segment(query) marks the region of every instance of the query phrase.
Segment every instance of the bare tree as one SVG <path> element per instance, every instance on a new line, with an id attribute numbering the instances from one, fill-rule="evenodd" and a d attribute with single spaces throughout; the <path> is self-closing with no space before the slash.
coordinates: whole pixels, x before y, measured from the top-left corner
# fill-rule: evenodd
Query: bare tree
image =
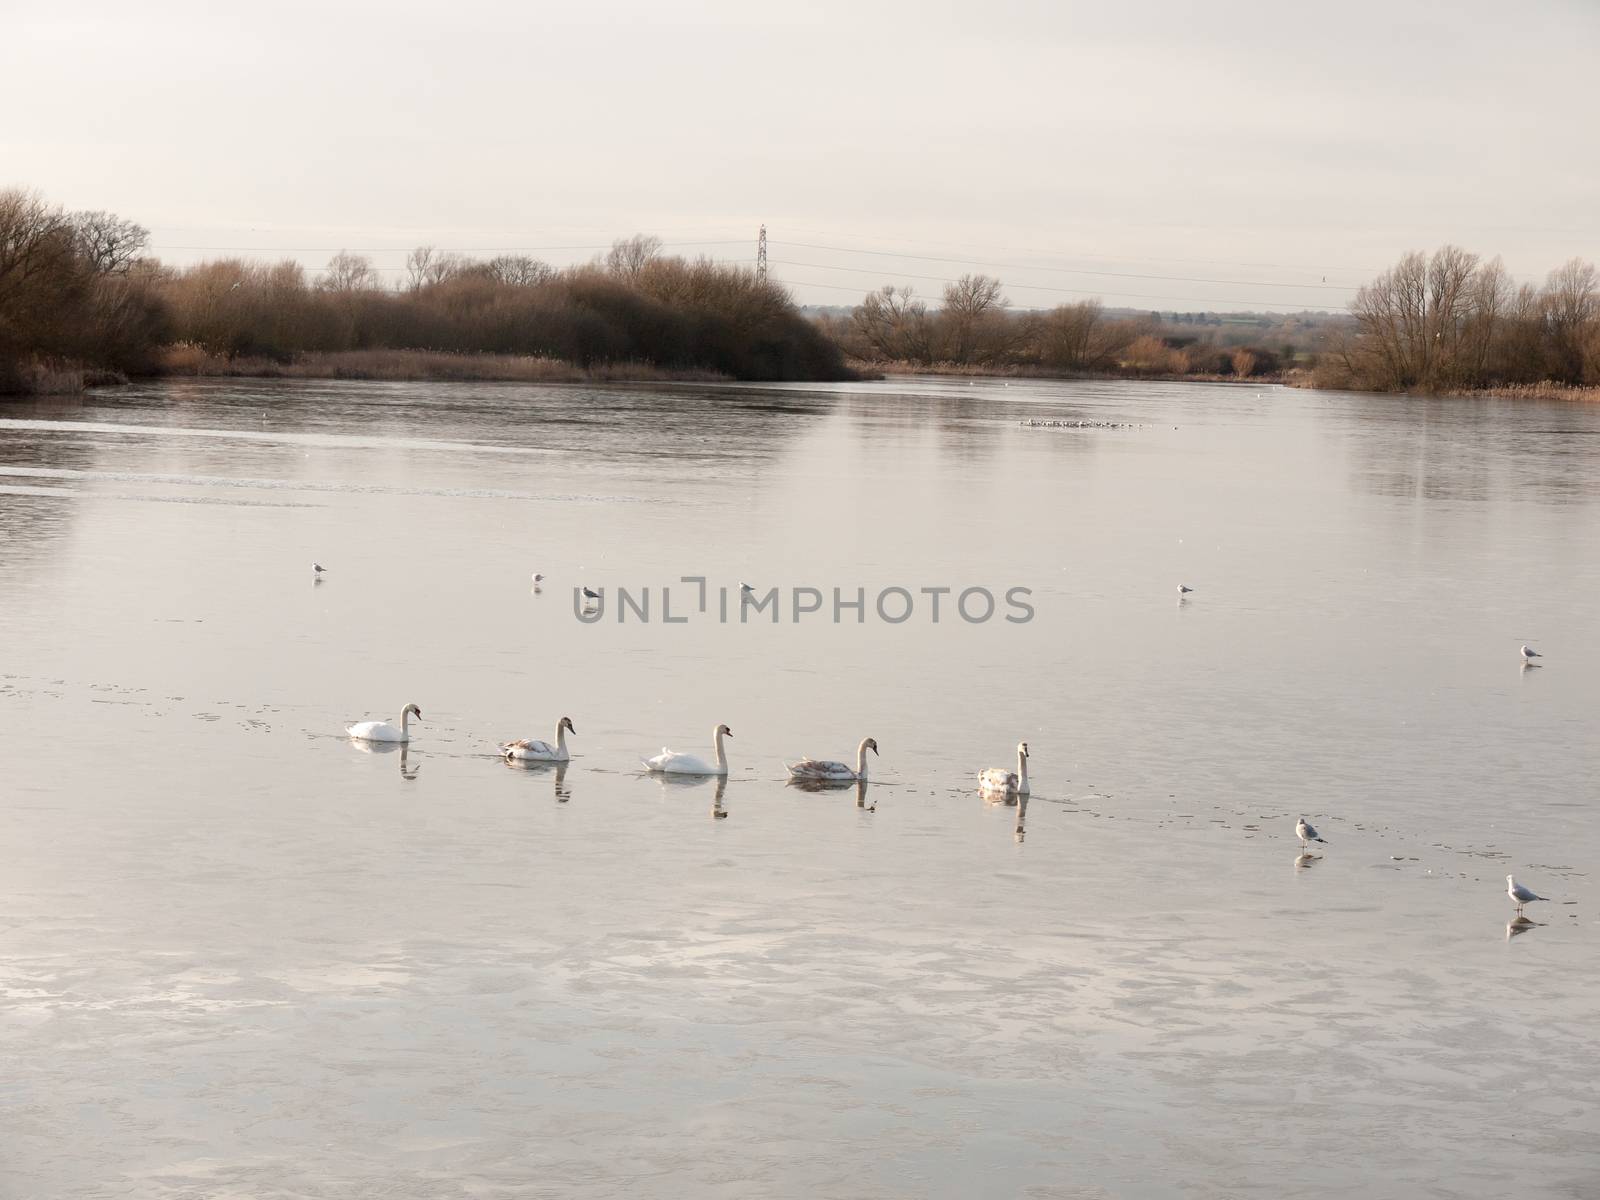
<path id="1" fill-rule="evenodd" d="M 1564 382 L 1575 384 L 1583 382 L 1591 373 L 1596 324 L 1600 322 L 1600 283 L 1594 265 L 1576 257 L 1548 275 L 1543 297 L 1544 329 L 1548 342 L 1553 376 Z"/>
<path id="2" fill-rule="evenodd" d="M 379 276 L 370 258 L 340 250 L 330 261 L 324 273 L 318 281 L 318 286 L 325 291 L 345 293 L 373 290 L 379 287 Z"/>
<path id="3" fill-rule="evenodd" d="M 1359 290 L 1351 309 L 1360 330 L 1358 374 L 1374 378 L 1380 386 L 1394 388 L 1453 386 L 1464 382 L 1464 344 L 1482 294 L 1478 257 L 1454 246 L 1444 246 L 1429 257 L 1415 252 Z"/>
<path id="4" fill-rule="evenodd" d="M 633 237 L 614 241 L 604 260 L 605 270 L 618 277 L 629 280 L 636 279 L 643 269 L 660 254 L 662 243 L 658 237 L 636 233 Z"/>
<path id="5" fill-rule="evenodd" d="M 1136 323 L 1125 321 L 1106 321 L 1100 300 L 1088 300 L 1060 306 L 1042 315 L 1034 322 L 1033 337 L 1039 363 L 1048 367 L 1071 370 L 1100 370 L 1113 367 L 1121 354 L 1143 330 Z"/>
<path id="6" fill-rule="evenodd" d="M 414 291 L 443 282 L 470 266 L 469 260 L 458 253 L 440 250 L 430 245 L 415 248 L 408 256 L 406 266 L 408 290 Z"/>
<path id="7" fill-rule="evenodd" d="M 101 275 L 127 274 L 148 243 L 149 231 L 141 225 L 104 211 L 80 211 L 67 217 L 77 238 L 79 251 L 94 272 Z"/>
<path id="8" fill-rule="evenodd" d="M 547 282 L 555 276 L 555 269 L 547 263 L 524 255 L 502 254 L 485 263 L 489 275 L 501 283 L 513 286 L 529 287 Z"/>
<path id="9" fill-rule="evenodd" d="M 999 280 L 983 274 L 966 274 L 954 283 L 947 285 L 944 291 L 944 310 L 965 319 L 974 319 L 994 310 L 1005 308 L 1009 302 L 1002 293 L 1003 286 Z"/>
<path id="10" fill-rule="evenodd" d="M 75 326 L 80 326 L 94 279 L 81 255 L 73 226 L 59 208 L 48 204 L 35 193 L 17 189 L 0 190 L 0 372 L 6 367 L 6 360 L 16 361 L 39 354 L 59 353 L 75 340 Z"/>
<path id="11" fill-rule="evenodd" d="M 876 354 L 889 361 L 907 361 L 925 364 L 932 361 L 930 331 L 926 305 L 915 297 L 912 289 L 888 285 L 868 295 L 852 314 L 852 321 L 857 331 Z"/>
<path id="12" fill-rule="evenodd" d="M 940 316 L 941 356 L 958 363 L 991 363 L 1003 356 L 1018 342 L 1023 331 L 1016 323 L 1005 321 L 1004 311 L 1008 304 L 999 280 L 983 274 L 967 274 L 944 289 L 944 303 Z"/>

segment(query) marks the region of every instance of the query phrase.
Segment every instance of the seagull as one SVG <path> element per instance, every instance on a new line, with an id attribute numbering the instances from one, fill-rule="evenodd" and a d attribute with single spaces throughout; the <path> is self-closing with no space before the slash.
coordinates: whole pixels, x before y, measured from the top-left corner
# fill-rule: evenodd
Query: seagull
<path id="1" fill-rule="evenodd" d="M 581 589 L 583 597 L 587 600 L 593 601 L 602 598 L 600 593 L 591 589 L 585 585 Z"/>
<path id="2" fill-rule="evenodd" d="M 319 562 L 313 562 L 313 570 L 315 575 L 320 577 L 326 570 Z"/>
<path id="3" fill-rule="evenodd" d="M 541 573 L 534 573 L 532 576 L 532 582 L 537 585 L 543 581 L 544 577 Z"/>
<path id="4" fill-rule="evenodd" d="M 1178 591 L 1180 595 L 1192 593 L 1194 589 L 1187 585 L 1180 584 L 1178 587 Z"/>
<path id="5" fill-rule="evenodd" d="M 1328 844 L 1319 834 L 1315 828 L 1302 817 L 1297 820 L 1296 833 L 1304 849 L 1308 842 L 1313 841 Z"/>
<path id="6" fill-rule="evenodd" d="M 1516 912 L 1520 916 L 1526 903 L 1538 901 L 1548 901 L 1548 898 L 1538 895 L 1525 886 L 1516 883 L 1513 876 L 1508 874 L 1506 878 L 1507 884 L 1507 894 L 1516 907 Z"/>
<path id="7" fill-rule="evenodd" d="M 1521 654 L 1524 662 L 1531 664 L 1532 660 L 1539 657 L 1544 657 L 1541 653 L 1534 650 L 1528 645 L 1524 644 L 1521 648 Z"/>
<path id="8" fill-rule="evenodd" d="M 752 593 L 754 589 L 751 584 L 741 582 L 740 587 L 742 593 Z"/>

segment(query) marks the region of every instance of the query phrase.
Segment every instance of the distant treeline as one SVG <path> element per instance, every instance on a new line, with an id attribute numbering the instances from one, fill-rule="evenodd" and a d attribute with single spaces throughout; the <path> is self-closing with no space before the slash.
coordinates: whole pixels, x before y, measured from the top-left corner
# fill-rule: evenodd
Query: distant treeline
<path id="1" fill-rule="evenodd" d="M 1543 286 L 1515 285 L 1502 265 L 1448 245 L 1430 256 L 1414 252 L 1360 290 L 1347 315 L 1235 318 L 1187 314 L 1109 315 L 1096 300 L 1064 305 L 1044 313 L 1009 309 L 999 281 L 985 275 L 968 275 L 945 288 L 940 307 L 932 308 L 906 290 L 884 286 L 847 315 L 819 318 L 850 358 L 887 370 L 900 363 L 927 370 L 1024 371 L 1202 378 L 1277 377 L 1321 387 L 1442 392 L 1506 389 L 1512 394 L 1553 394 L 1564 388 L 1600 386 L 1600 277 L 1592 264 L 1576 258 L 1549 274 Z"/>
<path id="2" fill-rule="evenodd" d="M 999 280 L 982 274 L 964 276 L 944 289 L 941 305 L 933 309 L 910 290 L 887 286 L 872 293 L 846 317 L 827 315 L 818 319 L 850 359 L 882 370 L 902 366 L 924 369 L 1059 374 L 1113 374 L 1148 377 L 1250 378 L 1275 375 L 1304 356 L 1314 355 L 1333 327 L 1326 317 L 1206 318 L 1199 314 L 1112 315 L 1096 300 L 1067 304 L 1042 312 L 1010 309 Z"/>
<path id="3" fill-rule="evenodd" d="M 0 391 L 54 390 L 82 370 L 136 374 L 157 373 L 170 358 L 184 364 L 242 359 L 290 364 L 300 357 L 355 351 L 422 351 L 553 360 L 614 374 L 616 364 L 638 364 L 654 376 L 674 371 L 755 380 L 850 378 L 839 348 L 802 315 L 780 284 L 758 278 L 753 270 L 661 255 L 659 240 L 642 236 L 619 241 L 601 261 L 561 270 L 522 255 L 480 261 L 423 247 L 412 253 L 403 286 L 387 288 L 368 259 L 340 253 L 315 280 L 296 262 L 265 264 L 223 259 L 179 270 L 143 256 L 148 231 L 105 213 L 66 213 L 29 192 L 0 191 Z"/>

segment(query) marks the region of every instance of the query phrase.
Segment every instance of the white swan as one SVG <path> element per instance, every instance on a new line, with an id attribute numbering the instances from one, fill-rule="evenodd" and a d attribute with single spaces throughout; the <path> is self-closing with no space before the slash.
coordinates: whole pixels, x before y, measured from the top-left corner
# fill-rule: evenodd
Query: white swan
<path id="1" fill-rule="evenodd" d="M 399 727 L 384 721 L 366 721 L 355 724 L 347 728 L 347 735 L 353 739 L 377 742 L 406 742 L 410 741 L 409 728 L 409 720 L 413 715 L 421 720 L 421 712 L 419 706 L 413 703 L 407 705 L 401 714 Z"/>
<path id="2" fill-rule="evenodd" d="M 868 781 L 866 753 L 869 749 L 875 754 L 879 753 L 878 746 L 874 738 L 868 737 L 859 742 L 854 771 L 846 763 L 807 758 L 785 765 L 792 779 L 806 781 L 847 783 Z"/>
<path id="3" fill-rule="evenodd" d="M 569 717 L 562 716 L 558 725 L 555 746 L 541 740 L 527 739 L 501 744 L 500 749 L 505 758 L 528 761 L 567 762 L 571 757 L 565 742 L 565 734 L 569 731 L 575 735 L 575 729 Z"/>
<path id="4" fill-rule="evenodd" d="M 1029 795 L 1028 765 L 1029 753 L 1026 742 L 1020 742 L 1017 747 L 1018 765 L 1016 773 L 1002 768 L 991 768 L 979 773 L 980 790 L 987 792 L 997 792 L 1020 795 Z"/>
<path id="5" fill-rule="evenodd" d="M 728 770 L 723 743 L 724 737 L 731 737 L 731 731 L 726 724 L 719 724 L 714 732 L 715 764 L 708 764 L 695 756 L 664 748 L 659 755 L 643 761 L 647 770 L 653 773 L 716 776 L 727 776 Z"/>

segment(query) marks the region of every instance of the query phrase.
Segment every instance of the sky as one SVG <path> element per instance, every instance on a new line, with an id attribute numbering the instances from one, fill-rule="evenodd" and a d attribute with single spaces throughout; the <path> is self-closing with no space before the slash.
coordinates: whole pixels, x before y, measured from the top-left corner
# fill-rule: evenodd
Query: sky
<path id="1" fill-rule="evenodd" d="M 151 228 L 154 253 L 175 264 L 220 257 L 293 258 L 318 269 L 339 249 L 367 253 L 394 280 L 410 246 L 531 254 L 557 264 L 588 259 L 615 237 L 652 232 L 674 252 L 753 263 L 758 227 L 769 228 L 771 270 L 803 304 L 850 304 L 888 282 L 935 299 L 947 280 L 974 270 L 1000 277 L 1013 304 L 1037 308 L 1099 296 L 1108 305 L 1160 310 L 1342 309 L 1357 286 L 1410 250 L 1458 243 L 1535 282 L 1569 257 L 1600 258 L 1600 103 L 1591 80 L 1600 43 L 1600 1 L 1360 0 L 1317 6 L 1238 0 L 1120 4 L 1074 0 L 724 2 L 480 0 L 241 4 L 220 0 L 0 0 L 0 186 L 27 186 L 69 208 L 109 209 Z"/>

